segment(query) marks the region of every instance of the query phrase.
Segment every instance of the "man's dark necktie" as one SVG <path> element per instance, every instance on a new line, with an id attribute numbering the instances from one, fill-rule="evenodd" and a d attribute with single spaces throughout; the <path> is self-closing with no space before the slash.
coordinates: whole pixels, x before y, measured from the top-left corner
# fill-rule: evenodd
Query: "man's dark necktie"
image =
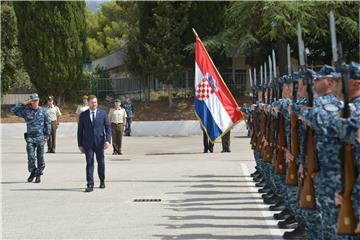
<path id="1" fill-rule="evenodd" d="M 93 110 L 92 115 L 92 122 L 94 126 L 95 120 L 95 112 Z"/>

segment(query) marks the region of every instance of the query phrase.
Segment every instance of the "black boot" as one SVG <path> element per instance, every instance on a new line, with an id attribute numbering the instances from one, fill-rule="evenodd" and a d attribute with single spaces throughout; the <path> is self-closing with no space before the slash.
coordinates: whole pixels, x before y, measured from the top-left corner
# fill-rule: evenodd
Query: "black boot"
<path id="1" fill-rule="evenodd" d="M 276 220 L 284 220 L 291 216 L 290 212 L 289 210 L 285 208 L 284 210 L 283 210 L 279 213 L 273 215 L 273 218 Z"/>
<path id="2" fill-rule="evenodd" d="M 267 187 L 261 188 L 263 189 L 258 189 L 258 192 L 261 193 L 267 193 L 272 192 L 271 189 L 272 188 L 270 188 L 266 186 Z"/>
<path id="3" fill-rule="evenodd" d="M 274 205 L 270 206 L 269 209 L 271 211 L 281 211 L 285 209 L 285 205 L 281 202 L 283 201 L 280 201 Z"/>
<path id="4" fill-rule="evenodd" d="M 35 171 L 31 172 L 31 173 L 27 180 L 28 182 L 32 182 L 36 174 L 35 175 Z"/>
<path id="5" fill-rule="evenodd" d="M 253 181 L 257 182 L 261 182 L 263 179 L 261 174 L 258 176 L 253 178 Z"/>
<path id="6" fill-rule="evenodd" d="M 285 220 L 278 222 L 278 227 L 281 229 L 287 229 L 296 228 L 298 226 L 298 222 L 296 221 L 295 217 L 291 215 L 290 217 L 289 217 Z"/>
<path id="7" fill-rule="evenodd" d="M 263 202 L 266 204 L 275 204 L 279 202 L 279 201 L 276 195 L 274 195 L 271 197 L 263 199 Z"/>
<path id="8" fill-rule="evenodd" d="M 250 174 L 251 177 L 256 177 L 254 176 L 259 175 L 257 174 L 259 173 L 257 169 L 255 172 Z"/>
<path id="9" fill-rule="evenodd" d="M 41 181 L 41 175 L 39 175 L 41 174 L 37 175 L 35 179 L 35 183 L 40 183 Z"/>
<path id="10" fill-rule="evenodd" d="M 299 222 L 297 227 L 292 231 L 289 232 L 285 232 L 283 236 L 284 239 L 307 239 L 305 226 L 305 222 L 303 220 Z"/>
<path id="11" fill-rule="evenodd" d="M 255 184 L 256 187 L 265 187 L 266 185 L 265 181 L 264 180 Z"/>
<path id="12" fill-rule="evenodd" d="M 267 192 L 269 193 L 262 194 L 261 198 L 262 197 L 264 199 L 273 197 L 275 194 L 272 192 Z"/>

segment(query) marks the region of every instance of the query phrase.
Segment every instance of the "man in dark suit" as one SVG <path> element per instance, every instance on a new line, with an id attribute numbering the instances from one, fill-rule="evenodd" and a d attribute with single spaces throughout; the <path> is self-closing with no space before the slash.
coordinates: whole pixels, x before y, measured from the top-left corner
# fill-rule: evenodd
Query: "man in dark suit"
<path id="1" fill-rule="evenodd" d="M 111 140 L 111 126 L 109 122 L 108 117 L 106 112 L 102 110 L 97 108 L 97 97 L 93 95 L 88 97 L 88 101 L 89 109 L 81 113 L 79 117 L 78 130 L 77 136 L 78 138 L 78 145 L 81 153 L 85 153 L 86 157 L 86 171 L 87 187 L 84 192 L 93 192 L 94 182 L 93 176 L 94 168 L 94 153 L 96 154 L 96 158 L 98 165 L 98 174 L 100 181 L 100 188 L 105 188 L 105 173 L 104 150 L 110 146 Z"/>

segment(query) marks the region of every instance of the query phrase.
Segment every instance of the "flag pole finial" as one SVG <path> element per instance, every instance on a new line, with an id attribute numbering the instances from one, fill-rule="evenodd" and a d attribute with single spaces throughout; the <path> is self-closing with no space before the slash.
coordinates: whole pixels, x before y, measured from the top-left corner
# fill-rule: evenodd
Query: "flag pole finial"
<path id="1" fill-rule="evenodd" d="M 192 27 L 193 32 L 197 39 L 198 37 L 199 39 L 199 37 L 195 29 L 193 28 Z"/>

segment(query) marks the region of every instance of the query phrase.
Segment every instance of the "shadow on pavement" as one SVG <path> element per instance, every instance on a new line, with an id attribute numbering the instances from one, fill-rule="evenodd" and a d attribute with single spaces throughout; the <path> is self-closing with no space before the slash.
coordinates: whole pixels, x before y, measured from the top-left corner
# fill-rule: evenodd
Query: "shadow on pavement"
<path id="1" fill-rule="evenodd" d="M 162 216 L 168 218 L 169 220 L 173 220 L 177 221 L 182 220 L 271 220 L 274 218 L 270 217 L 265 217 L 245 216 L 224 216 L 206 215 L 189 215 L 185 216 Z"/>
<path id="2" fill-rule="evenodd" d="M 48 192 L 46 191 L 52 192 L 50 191 L 60 192 L 64 191 L 65 192 L 83 192 L 84 190 L 84 188 L 49 188 L 43 189 L 45 188 L 39 189 L 29 188 L 31 189 L 12 189 L 9 191 L 38 191 L 42 192 L 40 191 Z"/>
<path id="3" fill-rule="evenodd" d="M 172 224 L 160 224 L 157 226 L 162 226 L 166 228 L 167 229 L 176 229 L 195 228 L 223 228 L 221 229 L 230 228 L 235 228 L 239 229 L 244 228 L 260 228 L 258 229 L 268 228 L 268 227 L 265 223 L 264 225 L 256 224 L 237 225 L 233 225 L 227 224 L 226 225 L 222 224 L 205 224 L 200 223 L 196 224 L 182 224 L 178 225 L 176 224 L 170 225 Z"/>
<path id="4" fill-rule="evenodd" d="M 155 155 L 153 156 L 161 155 L 159 156 L 164 155 L 183 155 L 198 154 L 204 154 L 201 152 L 187 152 L 189 153 L 183 152 L 170 152 L 166 153 L 148 153 L 144 155 Z"/>
<path id="5" fill-rule="evenodd" d="M 153 236 L 164 240 L 177 240 L 202 239 L 260 239 L 264 240 L 273 239 L 282 239 L 282 236 L 274 236 L 270 237 L 269 235 L 217 235 L 209 234 L 203 233 L 205 234 L 190 234 L 170 235 L 157 235 Z"/>
<path id="6" fill-rule="evenodd" d="M 170 200 L 169 202 L 174 203 L 178 203 L 195 202 L 208 202 L 212 201 L 233 200 L 253 200 L 257 198 L 251 197 L 245 197 L 239 196 L 241 197 L 222 198 L 193 198 L 177 200 Z"/>

